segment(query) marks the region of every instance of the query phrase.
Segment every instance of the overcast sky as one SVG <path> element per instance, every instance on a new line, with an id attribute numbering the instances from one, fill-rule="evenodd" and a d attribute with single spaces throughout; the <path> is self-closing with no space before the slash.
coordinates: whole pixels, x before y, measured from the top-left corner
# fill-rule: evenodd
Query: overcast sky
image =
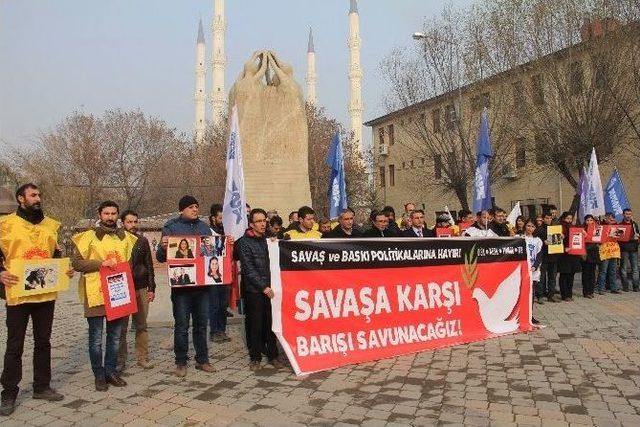
<path id="1" fill-rule="evenodd" d="M 194 116 L 195 46 L 198 19 L 202 16 L 207 44 L 207 61 L 211 59 L 211 18 L 213 14 L 213 0 L 1 0 L 0 5 L 0 140 L 13 145 L 30 144 L 39 131 L 47 131 L 76 109 L 97 114 L 111 108 L 136 109 L 163 119 L 183 132 L 192 133 Z M 344 124 L 348 125 L 348 20 L 349 0 L 226 0 L 226 49 L 227 53 L 226 90 L 233 84 L 243 64 L 256 49 L 265 48 L 274 49 L 281 58 L 293 65 L 298 82 L 304 90 L 308 28 L 313 26 L 318 78 L 317 89 L 319 104 Z M 465 8 L 471 0 L 453 0 L 447 3 L 434 0 L 360 0 L 359 5 L 361 25 L 364 117 L 365 121 L 383 114 L 381 99 L 384 89 L 378 70 L 378 63 L 393 47 L 411 45 L 410 33 L 419 30 L 425 18 L 438 14 L 446 3 Z M 370 140 L 369 128 L 364 128 L 365 142 Z M 211 88 L 211 75 L 207 74 L 207 93 Z"/>

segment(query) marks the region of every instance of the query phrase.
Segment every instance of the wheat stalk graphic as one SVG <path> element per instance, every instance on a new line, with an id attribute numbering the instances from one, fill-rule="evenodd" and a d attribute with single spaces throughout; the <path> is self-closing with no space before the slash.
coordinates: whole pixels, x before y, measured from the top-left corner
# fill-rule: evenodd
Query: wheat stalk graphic
<path id="1" fill-rule="evenodd" d="M 464 264 L 465 265 L 461 266 L 462 270 L 462 276 L 467 288 L 471 289 L 474 287 L 478 277 L 477 252 L 476 248 L 477 244 L 474 244 L 469 252 L 464 255 Z"/>

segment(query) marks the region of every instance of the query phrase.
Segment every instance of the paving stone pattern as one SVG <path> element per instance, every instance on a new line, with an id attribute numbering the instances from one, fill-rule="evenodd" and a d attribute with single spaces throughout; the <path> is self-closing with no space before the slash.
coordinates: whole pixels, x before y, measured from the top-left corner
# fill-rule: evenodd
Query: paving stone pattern
<path id="1" fill-rule="evenodd" d="M 195 370 L 192 361 L 185 380 L 173 376 L 172 330 L 160 323 L 150 328 L 151 356 L 156 368 L 144 372 L 131 361 L 124 378 L 130 385 L 120 389 L 112 387 L 105 393 L 95 392 L 87 351 L 87 325 L 73 291 L 64 294 L 57 304 L 53 338 L 53 386 L 66 395 L 64 402 L 50 403 L 31 399 L 31 370 L 32 340 L 28 338 L 25 346 L 23 383 L 16 411 L 11 417 L 0 419 L 0 424 L 8 426 L 118 425 L 137 426 L 158 424 L 167 426 L 224 425 L 340 425 L 385 426 L 402 425 L 542 426 L 640 426 L 640 293 L 600 296 L 592 300 L 582 298 L 578 289 L 573 303 L 535 305 L 535 316 L 548 326 L 533 333 L 508 336 L 476 343 L 378 361 L 298 378 L 289 370 L 265 369 L 255 374 L 249 370 L 240 322 L 229 326 L 232 342 L 210 346 L 210 355 L 217 372 L 209 375 Z M 4 353 L 6 330 L 3 326 L 0 335 L 0 350 Z"/>

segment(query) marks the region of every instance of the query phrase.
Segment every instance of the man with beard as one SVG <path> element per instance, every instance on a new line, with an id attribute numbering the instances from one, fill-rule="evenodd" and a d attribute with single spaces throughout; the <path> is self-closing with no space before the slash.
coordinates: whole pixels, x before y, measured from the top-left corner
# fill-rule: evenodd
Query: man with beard
<path id="1" fill-rule="evenodd" d="M 491 218 L 490 211 L 485 210 L 478 212 L 477 221 L 463 233 L 464 236 L 473 237 L 497 237 L 496 233 L 492 231 L 490 227 Z"/>
<path id="2" fill-rule="evenodd" d="M 150 369 L 154 366 L 149 362 L 147 320 L 149 303 L 154 301 L 156 284 L 154 275 L 153 262 L 149 242 L 143 235 L 138 232 L 138 214 L 130 209 L 121 214 L 122 225 L 125 230 L 137 237 L 131 256 L 132 272 L 136 295 L 138 312 L 132 315 L 135 326 L 135 346 L 138 365 L 144 369 Z M 127 332 L 129 321 L 129 315 L 123 321 L 118 358 L 118 373 L 125 370 L 127 357 Z"/>
<path id="3" fill-rule="evenodd" d="M 75 246 L 72 261 L 73 268 L 77 271 L 82 273 L 79 284 L 79 291 L 84 303 L 84 312 L 88 324 L 89 346 L 89 353 L 92 369 L 95 379 L 95 387 L 97 391 L 107 391 L 109 386 L 122 387 L 128 385 L 119 375 L 117 371 L 117 364 L 119 345 L 124 320 L 121 318 L 110 321 L 106 319 L 105 303 L 102 293 L 101 286 L 100 267 L 114 268 L 120 262 L 130 262 L 137 237 L 121 228 L 117 228 L 117 221 L 119 213 L 119 207 L 114 201 L 103 201 L 98 208 L 99 222 L 95 228 L 73 235 L 72 240 Z M 103 355 L 102 344 L 102 338 L 106 323 L 106 346 Z"/>
<path id="4" fill-rule="evenodd" d="M 362 237 L 369 238 L 375 238 L 396 237 L 396 235 L 389 232 L 389 219 L 387 215 L 382 211 L 377 211 L 374 216 L 372 212 L 373 220 L 373 225 L 369 230 L 365 231 Z"/>
<path id="5" fill-rule="evenodd" d="M 1 394 L 0 415 L 7 416 L 13 414 L 22 376 L 22 356 L 27 327 L 30 317 L 32 322 L 34 346 L 33 359 L 34 381 L 32 398 L 50 401 L 60 401 L 65 397 L 50 387 L 51 373 L 51 346 L 50 341 L 56 296 L 56 292 L 13 298 L 11 288 L 19 284 L 19 278 L 5 269 L 5 265 L 17 259 L 51 258 L 61 257 L 57 245 L 59 223 L 44 215 L 41 206 L 41 193 L 35 184 L 30 183 L 20 186 L 16 192 L 16 199 L 19 205 L 16 212 L 0 218 L 0 296 L 6 299 L 6 314 L 7 338 L 2 375 L 0 379 L 3 389 Z M 67 275 L 72 276 L 74 271 L 68 271 Z"/>
<path id="6" fill-rule="evenodd" d="M 226 334 L 227 320 L 227 311 L 229 304 L 230 286 L 223 284 L 224 285 L 209 286 L 209 312 L 208 310 L 209 319 L 210 333 L 209 337 L 210 341 L 218 343 L 230 341 L 232 339 Z M 223 246 L 218 248 L 216 252 L 218 256 L 222 256 L 224 248 L 224 243 L 225 239 L 232 242 L 234 237 L 225 235 L 223 220 L 223 206 L 220 204 L 213 204 L 210 209 L 210 214 L 209 218 L 210 226 L 213 236 L 222 237 L 215 240 Z"/>
<path id="7" fill-rule="evenodd" d="M 355 214 L 353 210 L 349 208 L 345 208 L 339 215 L 338 220 L 339 224 L 330 231 L 322 237 L 329 238 L 350 238 L 361 237 L 361 232 L 354 227 L 354 220 Z"/>
<path id="8" fill-rule="evenodd" d="M 494 211 L 494 217 L 493 221 L 489 224 L 489 228 L 498 236 L 503 237 L 507 237 L 511 236 L 511 232 L 508 226 L 506 221 L 507 215 L 506 211 L 500 208 L 496 208 Z"/>

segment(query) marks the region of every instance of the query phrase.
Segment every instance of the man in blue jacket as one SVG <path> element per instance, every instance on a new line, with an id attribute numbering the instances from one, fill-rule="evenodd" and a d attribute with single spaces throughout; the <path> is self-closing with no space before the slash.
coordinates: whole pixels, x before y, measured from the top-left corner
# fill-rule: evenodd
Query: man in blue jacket
<path id="1" fill-rule="evenodd" d="M 175 373 L 177 377 L 185 377 L 187 369 L 188 338 L 190 317 L 193 317 L 193 338 L 195 351 L 196 369 L 208 372 L 215 372 L 214 368 L 209 362 L 207 341 L 208 299 L 209 291 L 207 286 L 200 287 L 171 288 L 171 299 L 173 307 L 174 325 L 174 348 L 176 368 Z M 194 236 L 211 235 L 211 230 L 208 225 L 199 219 L 199 203 L 193 196 L 185 195 L 179 201 L 180 216 L 169 220 L 164 226 L 162 232 L 161 246 L 156 253 L 157 260 L 162 263 L 167 262 L 167 254 L 168 236 Z"/>

